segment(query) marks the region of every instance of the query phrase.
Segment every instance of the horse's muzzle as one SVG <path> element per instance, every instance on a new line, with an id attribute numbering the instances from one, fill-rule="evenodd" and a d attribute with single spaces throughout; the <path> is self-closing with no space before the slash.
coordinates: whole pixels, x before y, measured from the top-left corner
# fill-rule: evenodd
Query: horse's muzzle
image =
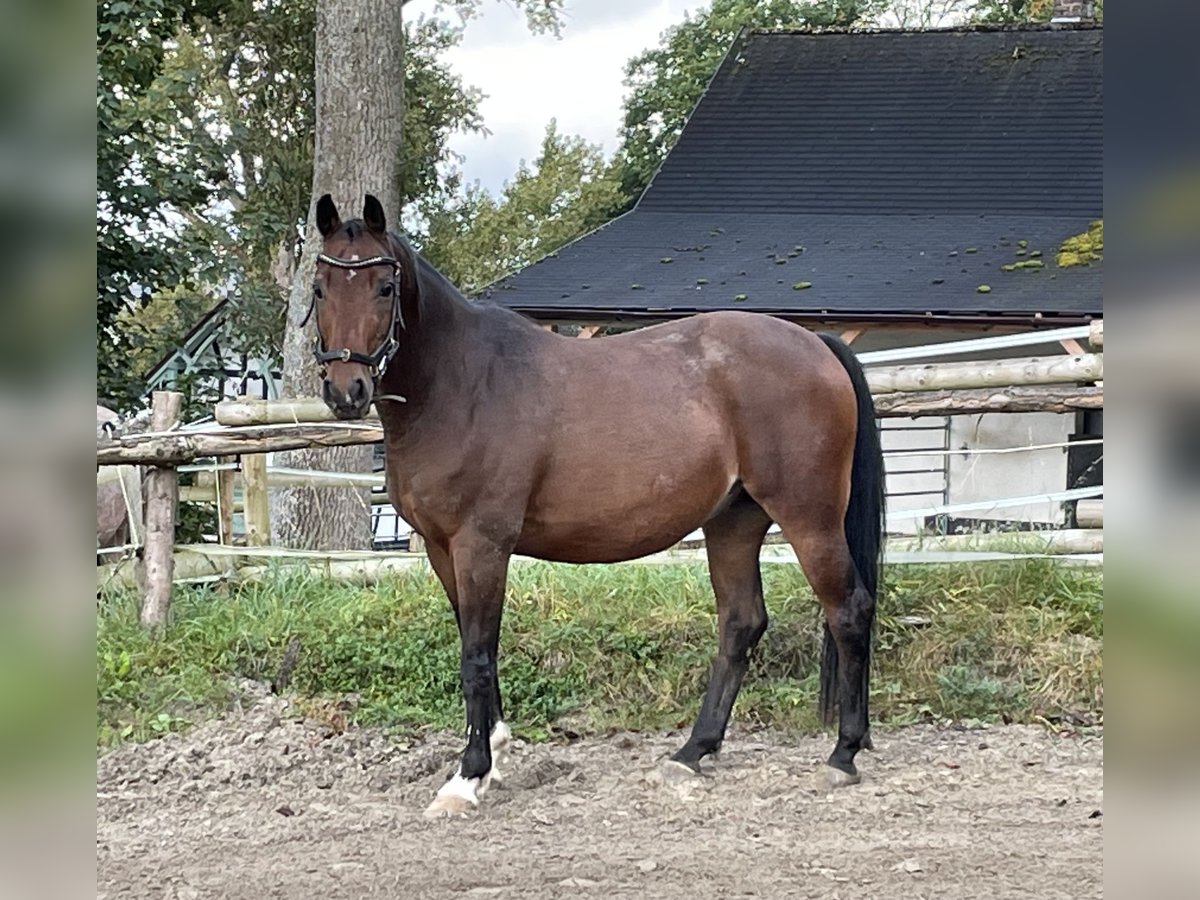
<path id="1" fill-rule="evenodd" d="M 331 378 L 324 378 L 322 389 L 323 399 L 338 420 L 362 419 L 366 414 L 372 401 L 373 388 L 370 382 L 360 377 L 354 377 L 345 388 L 335 384 Z"/>

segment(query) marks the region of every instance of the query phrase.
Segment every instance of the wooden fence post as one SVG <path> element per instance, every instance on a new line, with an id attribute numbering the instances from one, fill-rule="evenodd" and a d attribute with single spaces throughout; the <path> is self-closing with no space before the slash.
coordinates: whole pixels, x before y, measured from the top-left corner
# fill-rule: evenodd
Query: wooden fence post
<path id="1" fill-rule="evenodd" d="M 168 622 L 174 568 L 173 554 L 178 500 L 178 476 L 174 466 L 152 466 L 145 480 L 144 511 L 145 536 L 142 561 L 142 603 L 139 617 L 144 626 L 158 631 Z M 151 427 L 154 432 L 168 431 L 177 424 L 183 395 L 172 391 L 156 391 L 153 395 Z"/>
<path id="2" fill-rule="evenodd" d="M 265 454 L 249 454 L 241 456 L 244 488 L 244 514 L 246 530 L 246 542 L 248 546 L 267 546 L 270 542 L 269 503 L 267 472 L 267 458 Z"/>
<path id="3" fill-rule="evenodd" d="M 218 469 L 216 476 L 217 521 L 218 529 L 218 542 L 222 544 L 232 544 L 235 484 L 235 469 Z M 218 464 L 233 461 L 217 457 Z"/>

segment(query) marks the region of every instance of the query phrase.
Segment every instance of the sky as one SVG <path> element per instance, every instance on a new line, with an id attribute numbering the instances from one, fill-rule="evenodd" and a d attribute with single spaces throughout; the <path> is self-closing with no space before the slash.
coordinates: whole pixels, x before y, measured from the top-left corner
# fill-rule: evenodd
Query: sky
<path id="1" fill-rule="evenodd" d="M 490 136 L 456 135 L 451 142 L 452 149 L 466 158 L 461 165 L 467 184 L 477 180 L 495 195 L 523 160 L 535 159 L 548 121 L 556 117 L 560 133 L 580 135 L 591 143 L 602 145 L 608 156 L 616 149 L 623 94 L 624 65 L 631 57 L 659 43 L 661 32 L 682 20 L 685 12 L 707 7 L 707 0 L 567 0 L 561 37 L 530 35 L 523 11 L 506 0 L 484 0 L 479 15 L 468 24 L 461 44 L 446 55 L 447 63 L 467 83 L 484 91 L 481 114 Z M 437 0 L 416 0 L 404 8 L 408 20 L 433 13 Z"/>

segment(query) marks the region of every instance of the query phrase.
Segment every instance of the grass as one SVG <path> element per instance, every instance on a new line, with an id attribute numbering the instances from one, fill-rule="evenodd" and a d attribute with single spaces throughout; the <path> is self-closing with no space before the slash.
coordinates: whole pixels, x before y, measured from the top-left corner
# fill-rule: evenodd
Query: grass
<path id="1" fill-rule="evenodd" d="M 458 644 L 453 614 L 434 577 L 417 570 L 367 588 L 280 571 L 261 583 L 177 590 L 171 625 L 161 639 L 151 639 L 138 626 L 133 592 L 106 592 L 97 603 L 97 745 L 104 747 L 184 728 L 226 709 L 235 700 L 237 679 L 271 680 L 291 639 L 302 647 L 290 684 L 299 708 L 318 716 L 347 694 L 355 694 L 354 720 L 406 731 L 459 727 Z M 1102 709 L 1101 662 L 1103 596 L 1101 573 L 1043 560 L 965 566 L 896 567 L 887 570 L 878 623 L 873 674 L 873 720 L 898 724 L 928 718 L 1031 721 L 1041 718 L 1092 717 Z M 500 674 L 507 715 L 520 735 L 537 740 L 562 732 L 589 733 L 612 728 L 652 729 L 688 725 L 698 709 L 716 639 L 714 604 L 704 567 L 698 565 L 581 567 L 529 564 L 513 566 L 502 634 Z M 797 567 L 769 564 L 763 573 L 771 625 L 759 647 L 735 709 L 737 718 L 794 730 L 815 730 L 816 677 L 820 646 L 819 609 Z"/>

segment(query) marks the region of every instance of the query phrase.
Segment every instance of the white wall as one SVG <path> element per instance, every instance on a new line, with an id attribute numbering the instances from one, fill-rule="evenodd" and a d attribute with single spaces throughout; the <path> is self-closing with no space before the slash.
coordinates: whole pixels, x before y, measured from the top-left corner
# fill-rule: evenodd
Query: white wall
<path id="1" fill-rule="evenodd" d="M 888 492 L 929 491 L 919 496 L 889 497 L 889 513 L 928 508 L 942 503 L 942 486 L 948 484 L 945 501 L 954 504 L 1061 491 L 1066 488 L 1067 456 L 1065 448 L 1024 453 L 982 455 L 952 454 L 945 460 L 945 474 L 897 475 L 898 470 L 939 467 L 942 459 L 933 455 L 888 459 Z M 1073 414 L 1034 413 L 1026 414 L 995 413 L 982 415 L 881 420 L 884 429 L 883 446 L 886 451 L 931 446 L 934 432 L 904 433 L 904 425 L 936 425 L 949 421 L 949 449 L 991 449 L 1064 442 L 1076 426 Z M 916 328 L 868 330 L 852 344 L 857 353 L 989 336 L 989 332 Z M 1061 503 L 1044 501 L 1013 508 L 970 510 L 954 517 L 1059 524 L 1065 521 Z M 1060 345 L 1055 343 L 951 357 L 945 359 L 978 359 L 1060 355 L 1064 352 Z M 918 520 L 893 521 L 890 531 L 912 535 L 921 529 Z"/>
<path id="2" fill-rule="evenodd" d="M 972 456 L 957 454 L 950 457 L 950 503 L 960 503 L 988 500 L 1030 494 L 1059 492 L 1066 488 L 1067 468 L 1066 447 L 1025 453 Z M 1011 414 L 993 414 L 953 417 L 951 424 L 951 448 L 991 449 L 1025 445 L 1064 442 L 1074 429 L 1074 415 L 1047 413 Z M 1042 501 L 1021 506 L 991 510 L 983 509 L 962 513 L 959 517 L 1009 521 L 1026 521 L 1062 525 L 1065 519 L 1060 501 Z"/>

